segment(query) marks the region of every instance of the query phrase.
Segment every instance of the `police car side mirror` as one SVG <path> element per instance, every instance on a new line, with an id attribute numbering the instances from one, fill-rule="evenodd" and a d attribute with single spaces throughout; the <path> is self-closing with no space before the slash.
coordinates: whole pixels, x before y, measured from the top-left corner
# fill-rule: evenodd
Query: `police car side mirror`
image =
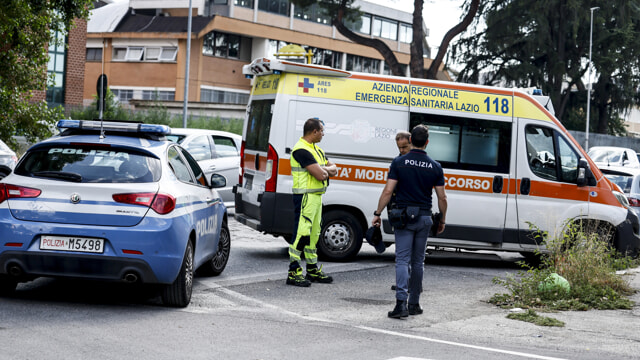
<path id="1" fill-rule="evenodd" d="M 221 188 L 226 186 L 226 178 L 223 176 L 219 174 L 212 174 L 210 184 L 211 184 L 211 188 Z"/>
<path id="2" fill-rule="evenodd" d="M 591 186 L 596 184 L 591 179 L 595 180 L 594 176 L 590 169 L 589 165 L 586 159 L 580 158 L 578 165 L 578 169 L 577 184 L 579 188 L 585 186 L 589 185 Z"/>

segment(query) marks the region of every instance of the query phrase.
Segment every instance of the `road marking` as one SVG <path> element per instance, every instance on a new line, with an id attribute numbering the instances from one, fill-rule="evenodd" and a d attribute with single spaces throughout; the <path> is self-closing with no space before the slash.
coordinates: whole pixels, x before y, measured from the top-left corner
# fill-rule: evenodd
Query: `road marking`
<path id="1" fill-rule="evenodd" d="M 567 360 L 562 358 L 549 357 L 545 356 L 499 349 L 473 345 L 449 341 L 402 333 L 388 330 L 369 327 L 365 326 L 355 326 L 353 327 L 368 331 L 380 333 L 412 339 L 432 342 L 455 346 L 469 348 L 486 351 L 494 352 L 523 357 L 536 359 L 553 360 Z"/>
<path id="2" fill-rule="evenodd" d="M 567 360 L 562 358 L 549 357 L 545 356 L 499 349 L 437 339 L 382 329 L 345 323 L 333 320 L 304 315 L 299 314 L 275 305 L 250 297 L 229 289 L 212 281 L 210 282 L 200 282 L 206 287 L 220 291 L 228 296 L 238 299 L 247 303 L 252 303 L 257 305 L 257 306 L 277 311 L 292 316 L 308 320 L 339 325 L 358 329 L 366 331 L 407 338 L 412 339 L 468 348 L 485 351 L 505 354 L 533 359 L 552 360 Z M 187 312 L 194 312 L 194 313 L 207 312 L 202 309 L 194 310 L 191 306 L 181 310 Z M 413 358 L 395 358 L 390 360 L 410 359 Z M 417 359 L 420 360 L 428 360 L 426 359 Z"/>

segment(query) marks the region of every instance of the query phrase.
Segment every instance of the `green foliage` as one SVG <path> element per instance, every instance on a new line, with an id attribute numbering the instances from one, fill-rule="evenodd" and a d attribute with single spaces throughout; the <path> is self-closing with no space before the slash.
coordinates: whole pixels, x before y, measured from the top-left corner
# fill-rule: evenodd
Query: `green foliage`
<path id="1" fill-rule="evenodd" d="M 610 226 L 597 222 L 587 222 L 577 221 L 567 223 L 565 232 L 553 238 L 533 227 L 534 233 L 541 234 L 546 251 L 540 254 L 540 265 L 535 267 L 525 263 L 520 263 L 524 270 L 520 270 L 516 275 L 510 274 L 504 279 L 496 277 L 492 281 L 507 288 L 508 292 L 494 295 L 489 301 L 494 304 L 506 308 L 517 307 L 527 309 L 536 309 L 545 311 L 603 309 L 630 309 L 634 303 L 626 297 L 634 292 L 625 279 L 615 273 L 622 266 L 637 266 L 638 260 L 622 256 L 611 249 L 612 230 Z M 570 284 L 570 291 L 564 291 L 561 287 L 539 286 L 549 279 L 552 273 L 556 273 L 565 278 Z"/>
<path id="2" fill-rule="evenodd" d="M 520 87 L 538 87 L 551 98 L 557 117 L 569 128 L 580 130 L 585 129 L 586 113 L 586 99 L 588 84 L 583 82 L 588 73 L 590 34 L 593 34 L 592 58 L 594 81 L 590 113 L 590 129 L 600 133 L 625 134 L 620 115 L 640 102 L 640 96 L 637 90 L 640 85 L 640 0 L 593 1 L 581 0 L 522 1 L 508 0 L 491 0 L 482 2 L 476 24 L 468 27 L 468 32 L 454 45 L 453 54 L 457 62 L 465 65 L 458 79 L 465 82 L 480 82 L 493 85 L 499 84 Z M 592 33 L 590 7 L 600 6 L 594 13 Z"/>
<path id="3" fill-rule="evenodd" d="M 512 313 L 508 315 L 507 314 L 507 318 L 517 320 L 533 323 L 540 326 L 549 326 L 564 327 L 564 322 L 549 317 L 545 317 L 538 315 L 533 309 L 529 309 L 525 312 L 521 313 Z"/>
<path id="4" fill-rule="evenodd" d="M 11 135 L 25 135 L 29 141 L 50 136 L 50 125 L 62 117 L 61 109 L 48 109 L 43 102 L 31 102 L 31 90 L 45 90 L 47 80 L 46 71 L 48 59 L 48 43 L 52 40 L 50 34 L 55 31 L 64 31 L 70 29 L 75 18 L 87 19 L 92 0 L 63 0 L 41 1 L 3 0 L 0 4 L 0 138 L 16 150 L 16 144 Z"/>
<path id="5" fill-rule="evenodd" d="M 161 102 L 155 102 L 153 106 L 148 110 L 138 111 L 132 111 L 124 109 L 109 88 L 106 95 L 106 101 L 105 108 L 103 112 L 103 119 L 131 121 L 136 121 L 144 123 L 168 125 L 173 128 L 183 128 L 183 118 L 181 114 L 172 114 L 163 106 Z M 219 118 L 199 117 L 189 115 L 187 118 L 187 127 L 194 128 L 225 131 L 241 135 L 243 126 L 243 119 L 224 120 Z M 70 117 L 77 120 L 90 119 L 99 119 L 99 113 L 97 109 L 97 96 L 95 96 L 92 105 L 83 109 L 70 112 Z"/>

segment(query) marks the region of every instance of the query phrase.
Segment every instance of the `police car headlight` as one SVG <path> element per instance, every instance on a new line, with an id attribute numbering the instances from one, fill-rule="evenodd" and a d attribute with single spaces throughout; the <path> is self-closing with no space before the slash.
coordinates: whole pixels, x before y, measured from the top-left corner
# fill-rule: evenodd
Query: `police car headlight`
<path id="1" fill-rule="evenodd" d="M 613 193 L 618 201 L 619 201 L 621 205 L 622 205 L 626 208 L 629 208 L 630 206 L 627 197 L 622 193 L 617 191 L 613 191 Z"/>

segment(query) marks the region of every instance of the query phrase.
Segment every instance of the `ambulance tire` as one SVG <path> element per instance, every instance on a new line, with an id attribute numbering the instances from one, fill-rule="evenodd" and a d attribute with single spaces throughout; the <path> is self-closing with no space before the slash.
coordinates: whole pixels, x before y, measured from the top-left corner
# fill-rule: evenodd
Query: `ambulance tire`
<path id="1" fill-rule="evenodd" d="M 359 222 L 351 213 L 340 210 L 333 210 L 323 214 L 322 225 L 317 247 L 319 256 L 322 260 L 339 261 L 347 261 L 353 259 L 357 254 L 362 246 L 363 236 L 363 230 Z"/>
<path id="2" fill-rule="evenodd" d="M 184 257 L 177 277 L 172 284 L 165 286 L 162 293 L 161 297 L 164 305 L 172 307 L 179 307 L 183 308 L 188 306 L 191 298 L 194 274 L 194 254 L 192 242 L 188 241 Z"/>

